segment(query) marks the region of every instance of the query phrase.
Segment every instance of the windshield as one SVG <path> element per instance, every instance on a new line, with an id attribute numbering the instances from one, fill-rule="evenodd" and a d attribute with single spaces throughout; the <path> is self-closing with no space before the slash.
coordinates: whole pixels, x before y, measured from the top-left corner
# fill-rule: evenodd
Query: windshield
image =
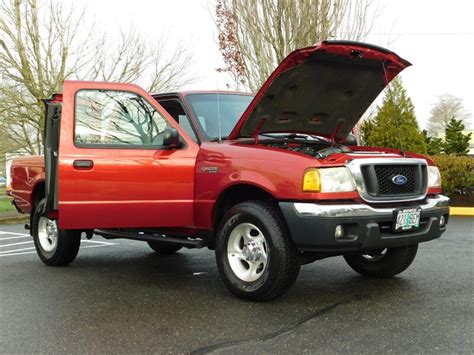
<path id="1" fill-rule="evenodd" d="M 220 116 L 220 133 L 221 138 L 226 138 L 230 133 L 243 113 L 250 103 L 254 96 L 239 94 L 219 94 L 193 94 L 187 95 L 187 99 L 192 109 L 200 127 L 208 140 L 214 140 L 219 138 L 219 121 L 218 117 Z"/>

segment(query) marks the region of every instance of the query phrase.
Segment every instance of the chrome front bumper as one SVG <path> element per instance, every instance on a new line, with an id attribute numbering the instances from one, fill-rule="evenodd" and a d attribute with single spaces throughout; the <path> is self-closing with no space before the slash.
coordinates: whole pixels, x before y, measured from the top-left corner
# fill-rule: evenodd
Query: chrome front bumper
<path id="1" fill-rule="evenodd" d="M 322 203 L 279 202 L 279 205 L 294 243 L 299 250 L 327 253 L 333 255 L 370 250 L 396 247 L 424 242 L 438 238 L 446 231 L 449 215 L 449 197 L 438 195 L 423 200 L 393 204 L 389 207 L 376 207 L 362 203 Z M 396 209 L 416 207 L 421 207 L 421 223 L 418 229 L 401 232 L 392 229 Z M 335 238 L 335 230 L 342 225 L 345 235 L 341 238 Z"/>
<path id="2" fill-rule="evenodd" d="M 365 204 L 340 204 L 318 203 L 294 203 L 294 207 L 297 213 L 301 216 L 328 217 L 374 217 L 392 215 L 397 208 L 378 208 Z M 414 201 L 413 205 L 419 206 L 421 210 L 427 212 L 442 208 L 446 208 L 449 203 L 449 198 L 443 195 L 438 195 L 434 197 L 427 198 L 423 201 Z"/>

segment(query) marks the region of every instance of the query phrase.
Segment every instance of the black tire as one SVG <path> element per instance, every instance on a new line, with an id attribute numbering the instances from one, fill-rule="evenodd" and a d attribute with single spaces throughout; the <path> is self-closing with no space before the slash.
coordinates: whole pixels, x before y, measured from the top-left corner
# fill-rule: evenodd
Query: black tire
<path id="1" fill-rule="evenodd" d="M 350 267 L 355 271 L 364 276 L 374 277 L 389 278 L 401 273 L 409 267 L 413 261 L 417 253 L 418 248 L 418 244 L 386 249 L 385 254 L 376 253 L 361 255 L 344 255 L 344 258 Z M 369 257 L 366 255 L 372 255 Z"/>
<path id="2" fill-rule="evenodd" d="M 38 255 L 44 264 L 51 266 L 60 266 L 67 265 L 75 259 L 79 251 L 81 238 L 81 232 L 74 230 L 57 230 L 57 238 L 53 245 L 51 250 L 46 250 L 40 241 L 39 230 L 39 226 L 41 218 L 47 218 L 44 213 L 45 199 L 42 199 L 38 204 L 34 211 L 32 222 L 32 231 L 35 247 Z"/>
<path id="3" fill-rule="evenodd" d="M 175 253 L 176 252 L 182 248 L 182 246 L 178 246 L 169 244 L 162 243 L 162 242 L 149 241 L 147 242 L 151 249 L 160 254 L 166 254 L 166 255 Z"/>
<path id="4" fill-rule="evenodd" d="M 285 293 L 295 282 L 300 269 L 299 255 L 278 214 L 270 204 L 254 201 L 249 201 L 234 205 L 224 216 L 217 235 L 216 246 L 216 261 L 221 278 L 229 290 L 239 298 L 255 301 L 268 301 L 277 298 Z M 253 229 L 248 233 L 256 232 L 259 240 L 264 240 L 264 247 L 257 250 L 265 249 L 266 263 L 258 266 L 261 270 L 257 280 L 245 281 L 234 272 L 229 260 L 233 255 L 228 251 L 229 239 L 232 233 L 234 239 L 236 234 L 232 232 L 242 225 L 249 225 L 257 227 L 257 230 Z M 250 270 L 251 262 L 238 259 L 243 265 L 248 264 Z M 246 245 L 242 236 L 242 240 L 234 245 Z M 258 259 L 254 264 L 262 262 Z"/>

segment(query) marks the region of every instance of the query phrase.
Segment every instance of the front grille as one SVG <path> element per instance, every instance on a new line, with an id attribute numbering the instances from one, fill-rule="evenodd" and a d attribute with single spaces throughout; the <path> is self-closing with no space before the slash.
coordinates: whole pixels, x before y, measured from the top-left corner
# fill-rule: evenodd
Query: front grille
<path id="1" fill-rule="evenodd" d="M 374 166 L 376 176 L 379 189 L 379 195 L 391 195 L 408 194 L 412 194 L 416 193 L 416 171 L 419 167 L 415 165 L 409 166 L 385 165 Z M 404 185 L 396 185 L 392 180 L 396 175 L 401 175 L 406 177 L 408 179 Z"/>
<path id="2" fill-rule="evenodd" d="M 361 166 L 361 171 L 366 191 L 368 195 L 375 199 L 386 200 L 390 198 L 403 197 L 417 197 L 425 193 L 427 185 L 427 176 L 426 165 L 422 164 L 408 164 L 404 165 L 392 164 L 372 164 Z M 407 181 L 403 184 L 395 184 L 393 178 L 399 175 L 405 177 Z"/>

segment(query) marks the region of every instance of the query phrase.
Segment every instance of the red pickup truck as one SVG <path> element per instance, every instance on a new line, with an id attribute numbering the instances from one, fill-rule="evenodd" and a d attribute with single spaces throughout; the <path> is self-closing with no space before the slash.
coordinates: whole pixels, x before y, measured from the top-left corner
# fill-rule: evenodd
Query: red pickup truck
<path id="1" fill-rule="evenodd" d="M 218 268 L 224 282 L 231 292 L 244 299 L 271 300 L 281 295 L 295 282 L 301 265 L 323 258 L 342 255 L 352 269 L 365 276 L 390 277 L 403 272 L 414 260 L 419 243 L 438 238 L 446 229 L 449 216 L 448 198 L 441 195 L 440 173 L 429 158 L 393 149 L 357 146 L 350 132 L 367 108 L 392 79 L 410 63 L 389 50 L 357 42 L 329 41 L 293 52 L 280 64 L 255 96 L 229 92 L 192 92 L 151 95 L 133 84 L 65 81 L 62 92 L 45 101 L 45 157 L 15 159 L 13 163 L 11 193 L 18 211 L 30 213 L 31 231 L 39 257 L 48 265 L 65 265 L 76 258 L 83 232 L 87 237 L 124 238 L 146 241 L 157 253 L 172 253 L 183 247 L 215 249 Z"/>

